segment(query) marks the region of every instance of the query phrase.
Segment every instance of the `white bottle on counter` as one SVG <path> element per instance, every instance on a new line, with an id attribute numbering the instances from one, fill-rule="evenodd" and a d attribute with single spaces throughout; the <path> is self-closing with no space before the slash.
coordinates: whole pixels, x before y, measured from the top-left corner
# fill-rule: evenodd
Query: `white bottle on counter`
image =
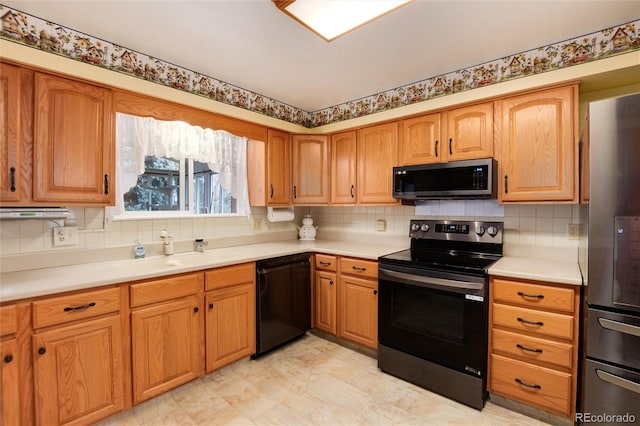
<path id="1" fill-rule="evenodd" d="M 140 259 L 145 257 L 145 255 L 146 251 L 144 246 L 140 240 L 137 240 L 136 244 L 134 247 L 134 255 L 135 259 Z"/>

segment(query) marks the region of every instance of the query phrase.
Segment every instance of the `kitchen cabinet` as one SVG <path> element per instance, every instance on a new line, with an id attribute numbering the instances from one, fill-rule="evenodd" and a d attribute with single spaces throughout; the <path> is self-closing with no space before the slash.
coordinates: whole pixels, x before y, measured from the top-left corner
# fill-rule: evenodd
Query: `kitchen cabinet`
<path id="1" fill-rule="evenodd" d="M 337 259 L 335 256 L 320 254 L 316 254 L 314 258 L 315 269 L 314 292 L 314 327 L 325 332 L 335 335 L 337 334 L 337 289 L 338 285 L 337 274 Z"/>
<path id="2" fill-rule="evenodd" d="M 210 372 L 255 353 L 256 338 L 255 334 L 256 326 L 255 299 L 256 295 L 255 284 L 255 262 L 214 269 L 205 272 L 205 297 L 206 317 L 205 336 L 206 352 L 206 372 Z"/>
<path id="3" fill-rule="evenodd" d="M 19 369 L 20 356 L 16 337 L 17 327 L 17 313 L 15 305 L 1 306 L 0 308 L 0 342 L 0 424 L 5 425 L 21 425 L 20 406 L 20 392 Z"/>
<path id="4" fill-rule="evenodd" d="M 337 336 L 377 350 L 378 340 L 378 297 L 377 262 L 342 257 L 340 261 L 340 276 L 339 280 Z"/>
<path id="5" fill-rule="evenodd" d="M 578 345 L 580 292 L 578 287 L 574 286 L 498 277 L 491 277 L 490 287 L 491 299 L 490 317 L 489 370 L 488 387 L 489 391 L 533 406 L 572 418 L 576 409 L 576 395 L 578 368 Z"/>
<path id="6" fill-rule="evenodd" d="M 78 81 L 35 72 L 34 106 L 33 201 L 40 202 L 89 205 L 115 205 L 114 190 L 115 179 L 114 170 L 115 147 L 114 116 L 112 108 L 112 95 L 109 89 Z"/>
<path id="7" fill-rule="evenodd" d="M 0 67 L 0 112 L 0 172 L 0 201 L 4 203 L 17 203 L 31 199 L 31 182 L 32 160 L 31 154 L 33 140 L 32 131 L 33 109 L 33 72 L 10 64 L 3 63 Z"/>
<path id="8" fill-rule="evenodd" d="M 494 109 L 493 102 L 474 104 L 439 112 L 418 116 L 400 121 L 400 154 L 399 165 L 413 165 L 483 158 L 489 158 L 493 156 L 494 136 Z"/>
<path id="9" fill-rule="evenodd" d="M 331 204 L 356 204 L 357 172 L 357 132 L 354 130 L 331 135 L 331 147 L 330 151 L 331 157 Z"/>
<path id="10" fill-rule="evenodd" d="M 556 87 L 501 99 L 496 102 L 496 144 L 498 157 L 499 193 L 499 202 L 577 202 L 577 168 L 578 154 L 577 131 L 577 83 L 568 86 Z"/>
<path id="11" fill-rule="evenodd" d="M 324 135 L 294 135 L 292 139 L 292 158 L 293 194 L 293 204 L 305 205 L 322 204 L 327 204 L 330 198 L 329 171 L 329 145 L 328 136 Z"/>
<path id="12" fill-rule="evenodd" d="M 130 285 L 133 391 L 133 403 L 137 404 L 201 376 L 204 372 L 204 346 L 203 289 L 204 275 L 201 271 L 141 282 Z"/>
<path id="13" fill-rule="evenodd" d="M 118 412 L 124 408 L 123 333 L 121 328 L 119 288 L 111 288 L 103 290 L 88 291 L 71 295 L 47 298 L 32 303 L 34 332 L 32 339 L 35 412 L 36 423 L 41 425 L 93 423 Z"/>
<path id="14" fill-rule="evenodd" d="M 396 205 L 400 203 L 392 197 L 393 187 L 393 167 L 397 165 L 397 123 L 393 122 L 359 129 L 357 137 L 357 173 L 358 177 L 357 190 L 357 199 L 359 204 L 390 205 Z"/>
<path id="15" fill-rule="evenodd" d="M 289 133 L 269 129 L 266 143 L 263 141 L 249 140 L 247 148 L 249 200 L 251 206 L 288 206 L 292 204 L 291 157 L 291 146 Z"/>

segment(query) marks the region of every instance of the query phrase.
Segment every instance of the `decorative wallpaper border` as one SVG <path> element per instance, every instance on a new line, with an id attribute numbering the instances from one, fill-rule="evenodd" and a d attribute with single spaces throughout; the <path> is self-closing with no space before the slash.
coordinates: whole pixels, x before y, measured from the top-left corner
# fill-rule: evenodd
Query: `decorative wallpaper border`
<path id="1" fill-rule="evenodd" d="M 2 23 L 0 38 L 41 50 L 170 87 L 309 128 L 338 122 L 368 115 L 451 94 L 527 76 L 551 71 L 630 52 L 640 49 L 640 19 L 631 22 L 572 39 L 509 56 L 430 78 L 355 100 L 316 111 L 309 112 L 214 78 L 45 20 L 0 4 L 0 16 Z"/>

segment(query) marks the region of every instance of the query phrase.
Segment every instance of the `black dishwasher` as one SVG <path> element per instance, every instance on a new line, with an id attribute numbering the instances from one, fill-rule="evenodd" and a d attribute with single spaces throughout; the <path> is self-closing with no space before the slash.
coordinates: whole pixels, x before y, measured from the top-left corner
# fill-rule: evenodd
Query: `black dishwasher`
<path id="1" fill-rule="evenodd" d="M 311 294 L 310 253 L 305 253 L 268 259 L 256 262 L 256 352 L 254 358 L 291 340 L 301 336 L 311 329 Z"/>

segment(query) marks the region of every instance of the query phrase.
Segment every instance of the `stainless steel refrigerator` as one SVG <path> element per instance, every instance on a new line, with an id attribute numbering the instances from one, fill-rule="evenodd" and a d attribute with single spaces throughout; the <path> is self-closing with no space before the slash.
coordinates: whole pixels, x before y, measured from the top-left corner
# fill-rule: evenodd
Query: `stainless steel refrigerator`
<path id="1" fill-rule="evenodd" d="M 583 404 L 576 418 L 587 423 L 595 420 L 600 424 L 620 423 L 627 422 L 640 422 L 640 94 L 590 103 L 588 116 L 589 172 L 587 283 L 586 355 L 583 366 Z"/>

